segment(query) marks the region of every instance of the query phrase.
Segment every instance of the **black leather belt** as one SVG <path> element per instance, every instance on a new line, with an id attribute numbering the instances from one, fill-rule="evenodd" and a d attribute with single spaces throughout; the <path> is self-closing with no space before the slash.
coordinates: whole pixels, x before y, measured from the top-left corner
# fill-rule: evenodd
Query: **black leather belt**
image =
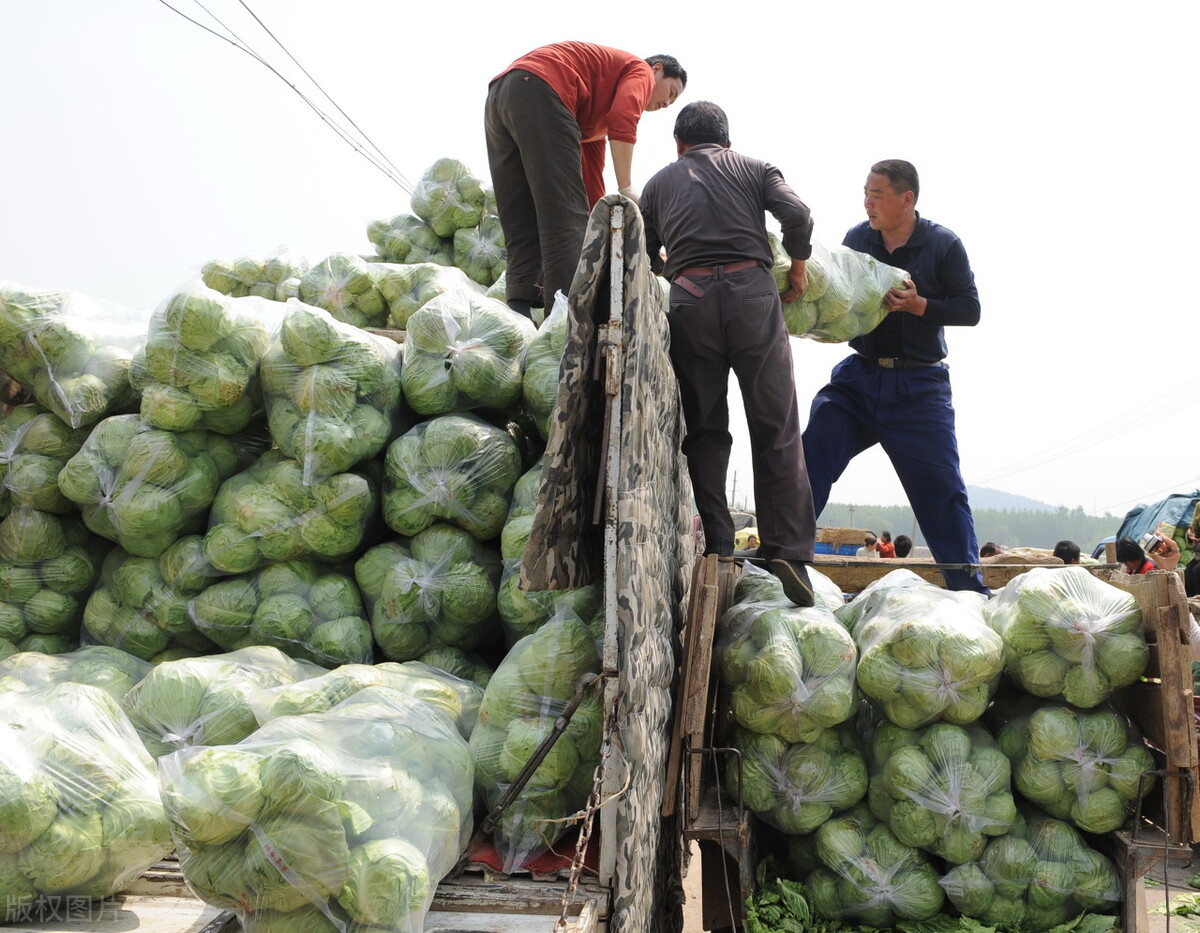
<path id="1" fill-rule="evenodd" d="M 672 279 L 672 283 L 678 285 L 695 297 L 703 297 L 705 291 L 694 282 L 692 278 L 720 277 L 724 274 L 740 271 L 760 265 L 759 260 L 744 260 L 725 264 L 706 267 L 689 267 L 682 270 Z"/>
<path id="2" fill-rule="evenodd" d="M 873 358 L 858 354 L 861 358 L 882 368 L 891 369 L 922 368 L 948 368 L 944 361 L 931 362 L 898 358 Z"/>

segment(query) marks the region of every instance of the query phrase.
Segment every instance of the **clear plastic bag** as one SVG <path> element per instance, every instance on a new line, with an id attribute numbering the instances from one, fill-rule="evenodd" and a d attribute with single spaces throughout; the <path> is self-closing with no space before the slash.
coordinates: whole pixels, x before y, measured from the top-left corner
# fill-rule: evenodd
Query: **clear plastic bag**
<path id="1" fill-rule="evenodd" d="M 441 158 L 427 169 L 415 186 L 411 196 L 411 207 L 414 214 L 427 223 L 439 237 L 453 237 L 458 230 L 476 228 L 483 219 L 487 203 L 482 181 L 471 173 L 465 164 L 453 158 Z"/>
<path id="2" fill-rule="evenodd" d="M 123 411 L 137 402 L 130 380 L 131 361 L 145 340 L 148 312 L 128 309 L 75 292 L 34 290 L 10 281 L 0 281 L 0 369 L 32 392 L 38 403 L 74 428 L 91 425 L 107 415 Z"/>
<path id="3" fill-rule="evenodd" d="M 227 652 L 254 645 L 271 645 L 287 654 L 329 668 L 345 664 L 370 664 L 373 652 L 371 631 L 354 577 L 321 564 L 298 560 L 269 565 L 253 573 L 217 581 L 187 601 L 187 613 L 197 629 Z"/>
<path id="4" fill-rule="evenodd" d="M 412 264 L 433 263 L 444 266 L 453 266 L 453 241 L 439 236 L 426 222 L 411 214 L 400 214 L 388 220 L 375 221 L 369 224 L 367 231 L 368 238 L 375 247 L 380 257 L 387 262 Z"/>
<path id="5" fill-rule="evenodd" d="M 405 421 L 400 389 L 401 347 L 396 342 L 335 320 L 328 313 L 293 300 L 288 302 L 282 324 L 262 361 L 260 373 L 272 438 L 285 455 L 302 463 L 304 482 L 308 485 L 349 469 L 379 453 Z"/>
<path id="6" fill-rule="evenodd" d="M 462 269 L 431 262 L 417 262 L 408 264 L 388 263 L 375 263 L 371 266 L 381 293 L 387 302 L 389 309 L 387 327 L 404 330 L 412 314 L 430 300 L 446 292 L 461 291 L 482 293 L 483 287 L 471 280 Z"/>
<path id="7" fill-rule="evenodd" d="M 0 690 L 8 689 L 15 681 L 32 690 L 67 682 L 96 687 L 121 704 L 125 694 L 151 670 L 151 664 L 121 650 L 105 646 L 89 645 L 67 653 L 52 655 L 36 652 L 19 652 L 0 661 Z"/>
<path id="8" fill-rule="evenodd" d="M 1003 639 L 1007 673 L 1028 693 L 1042 697 L 1060 697 L 1075 706 L 1088 709 L 1104 702 L 1115 689 L 1136 682 L 1150 659 L 1142 631 L 1141 612 L 1133 596 L 1095 577 L 1083 567 L 1035 568 L 1011 580 L 988 606 L 987 621 Z"/>
<path id="9" fill-rule="evenodd" d="M 0 908 L 0 920 L 18 921 L 37 895 L 103 898 L 121 891 L 172 848 L 154 765 L 115 700 L 96 687 L 67 682 L 36 689 L 0 689 L 0 890 L 6 897 Z"/>
<path id="10" fill-rule="evenodd" d="M 1119 876 L 1109 859 L 1089 847 L 1072 826 L 1031 810 L 1023 814 L 1010 833 L 989 842 L 980 860 L 952 867 L 939 881 L 952 905 L 964 916 L 976 918 L 986 925 L 1042 933 L 1085 913 L 1115 913 L 1122 896 Z"/>
<path id="11" fill-rule="evenodd" d="M 1019 701 L 997 704 L 993 711 L 993 726 L 999 747 L 1012 763 L 1014 788 L 1053 817 L 1068 821 L 1086 832 L 1099 834 L 1122 827 L 1138 800 L 1153 788 L 1155 778 L 1144 773 L 1155 770 L 1154 758 L 1127 717 L 1106 706 L 1080 711 L 1065 704 L 1026 697 Z"/>
<path id="12" fill-rule="evenodd" d="M 373 461 L 358 465 L 354 470 L 336 474 L 311 485 L 305 483 L 301 462 L 286 458 L 279 450 L 270 450 L 250 467 L 223 483 L 212 505 L 205 542 L 206 557 L 221 573 L 245 574 L 269 563 L 290 560 L 313 560 L 334 564 L 353 556 L 374 524 L 378 509 L 379 472 Z"/>
<path id="13" fill-rule="evenodd" d="M 576 619 L 554 620 L 517 643 L 504 659 L 486 687 L 477 725 L 470 739 L 477 788 L 489 810 L 497 805 L 565 709 L 586 674 L 598 671 L 600 663 L 592 633 Z M 550 847 L 567 830 L 569 818 L 584 806 L 592 790 L 603 731 L 603 704 L 594 693 L 584 698 L 566 727 L 518 797 L 505 812 L 495 831 L 495 841 L 508 873 Z"/>
<path id="14" fill-rule="evenodd" d="M 902 843 L 937 854 L 953 865 L 980 859 L 989 838 L 1007 834 L 1018 816 L 1011 789 L 1011 766 L 990 735 L 977 725 L 962 727 L 948 723 L 937 723 L 913 732 L 885 722 L 876 729 L 871 742 L 871 788 L 869 801 L 873 814 L 888 825 Z"/>
<path id="15" fill-rule="evenodd" d="M 325 310 L 338 321 L 361 328 L 380 328 L 387 325 L 388 305 L 378 287 L 376 276 L 367 260 L 349 253 L 334 253 L 312 266 L 299 281 L 299 299 L 305 304 Z"/>
<path id="16" fill-rule="evenodd" d="M 735 594 L 736 600 L 720 621 L 715 649 L 723 682 L 731 688 L 730 704 L 734 719 L 746 730 L 776 736 L 786 744 L 815 741 L 824 730 L 848 721 L 857 709 L 858 695 L 855 685 L 856 646 L 852 637 L 823 603 L 810 608 L 798 608 L 785 598 L 774 577 L 748 568 Z"/>
<path id="17" fill-rule="evenodd" d="M 500 559 L 494 549 L 479 542 L 464 530 L 444 523 L 435 523 L 406 542 L 388 542 L 371 549 L 355 564 L 355 575 L 368 606 L 374 638 L 384 656 L 393 661 L 414 660 L 431 647 L 443 645 L 469 650 L 491 641 L 501 633 L 496 613 L 496 595 L 500 573 Z"/>
<path id="18" fill-rule="evenodd" d="M 309 269 L 309 262 L 294 249 L 284 248 L 265 256 L 246 256 L 233 259 L 215 259 L 205 264 L 201 271 L 201 278 L 207 287 L 232 297 L 254 296 L 282 302 L 299 295 L 300 280 Z"/>
<path id="19" fill-rule="evenodd" d="M 821 730 L 811 741 L 788 743 L 773 734 L 761 734 L 738 728 L 729 743 L 740 752 L 740 756 L 728 756 L 724 770 L 725 785 L 731 796 L 769 824 L 790 835 L 812 833 L 838 812 L 849 809 L 859 803 L 867 793 L 868 773 L 859 741 L 851 728 Z"/>
<path id="20" fill-rule="evenodd" d="M 844 342 L 873 330 L 888 314 L 882 300 L 889 290 L 901 286 L 909 278 L 906 271 L 881 262 L 866 254 L 843 246 L 827 247 L 819 243 L 813 243 L 812 255 L 806 263 L 809 284 L 802 298 L 784 305 L 784 318 L 789 334 L 826 343 Z M 774 276 L 780 291 L 787 292 L 791 286 L 786 277 L 792 260 L 783 253 L 777 240 L 773 239 L 775 255 Z"/>
<path id="21" fill-rule="evenodd" d="M 139 415 L 116 415 L 97 424 L 80 450 L 65 463 L 58 480 L 61 493 L 78 506 L 87 528 L 141 557 L 157 557 L 182 537 L 204 530 L 208 512 L 221 484 L 260 455 L 265 446 L 259 438 L 226 435 L 202 430 L 172 431 L 150 428 Z"/>
<path id="22" fill-rule="evenodd" d="M 981 718 L 998 684 L 1003 667 L 1003 644 L 983 620 L 981 602 L 962 599 L 931 584 L 916 585 L 901 576 L 896 587 L 882 587 L 869 594 L 865 591 L 858 599 L 869 599 L 852 630 L 860 654 L 856 677 L 859 689 L 879 706 L 890 721 L 903 728 L 915 729 L 941 719 L 964 726 Z"/>
<path id="23" fill-rule="evenodd" d="M 438 881 L 455 863 L 471 831 L 472 787 L 470 754 L 453 723 L 436 707 L 394 691 L 366 688 L 327 712 L 274 719 L 234 746 L 183 749 L 160 760 L 162 794 L 186 880 L 194 892 L 208 903 L 235 910 L 246 933 L 272 933 L 279 930 L 420 933 Z"/>
<path id="24" fill-rule="evenodd" d="M 131 721 L 149 752 L 157 759 L 176 750 L 197 746 L 233 744 L 246 737 L 258 727 L 251 698 L 258 690 L 309 679 L 324 672 L 319 666 L 291 658 L 273 647 L 255 646 L 228 653 L 164 662 L 156 665 L 126 696 L 124 705 Z"/>
<path id="25" fill-rule="evenodd" d="M 416 413 L 429 416 L 470 408 L 507 408 L 520 398 L 522 386 L 522 364 L 527 349 L 536 331 L 532 322 L 495 300 L 470 292 L 455 291 L 433 298 L 412 314 L 407 323 L 402 380 L 405 400 Z"/>
<path id="26" fill-rule="evenodd" d="M 549 438 L 551 419 L 558 395 L 560 365 L 566 342 L 569 321 L 567 299 L 558 291 L 551 312 L 546 317 L 531 340 L 523 365 L 522 397 L 533 418 L 543 441 Z"/>
<path id="27" fill-rule="evenodd" d="M 413 536 L 438 521 L 446 521 L 465 529 L 482 542 L 498 537 L 504 525 L 513 489 L 521 473 L 521 456 L 516 444 L 507 432 L 471 414 L 448 414 L 418 424 L 389 445 L 385 459 L 385 489 L 383 497 L 383 516 L 389 527 L 401 535 Z"/>
<path id="28" fill-rule="evenodd" d="M 852 811 L 827 821 L 811 836 L 799 838 L 791 853 L 793 859 L 821 865 L 806 876 L 810 905 L 818 915 L 829 920 L 843 919 L 883 929 L 893 928 L 897 920 L 925 920 L 940 912 L 945 902 L 937 874 L 926 855 L 900 842 L 886 825 L 879 822 L 861 805 Z M 798 857 L 797 848 L 804 848 L 803 858 Z"/>
<path id="29" fill-rule="evenodd" d="M 184 284 L 156 309 L 150 321 L 144 349 L 133 362 L 132 379 L 141 396 L 141 413 L 148 426 L 169 431 L 204 429 L 227 435 L 245 431 L 262 409 L 256 378 L 258 366 L 282 317 L 283 309 L 277 302 L 256 298 L 230 298 L 196 280 Z"/>
<path id="30" fill-rule="evenodd" d="M 506 268 L 505 242 L 499 218 L 493 214 L 485 214 L 476 228 L 460 228 L 453 233 L 455 265 L 462 270 L 474 281 L 485 287 L 493 285 Z"/>
<path id="31" fill-rule="evenodd" d="M 57 514 L 71 514 L 76 506 L 63 496 L 58 484 L 58 475 L 66 461 L 77 452 L 87 438 L 90 429 L 86 427 L 73 429 L 55 415 L 34 404 L 26 404 L 13 407 L 0 420 L 0 517 L 6 516 L 14 505 Z"/>

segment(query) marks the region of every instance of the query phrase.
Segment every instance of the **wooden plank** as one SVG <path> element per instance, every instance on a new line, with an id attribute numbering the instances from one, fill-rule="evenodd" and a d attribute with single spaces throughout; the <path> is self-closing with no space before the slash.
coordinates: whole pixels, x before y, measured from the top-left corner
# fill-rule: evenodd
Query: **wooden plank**
<path id="1" fill-rule="evenodd" d="M 940 565 L 928 559 L 913 558 L 893 559 L 865 558 L 846 558 L 827 555 L 815 555 L 813 566 L 836 583 L 844 593 L 859 593 L 869 584 L 896 569 L 907 569 L 927 581 L 939 586 L 944 586 Z M 1006 564 L 986 563 L 977 565 L 982 571 L 985 584 L 993 589 L 999 589 L 1017 576 L 1035 567 L 1061 567 L 1066 565 L 1042 564 Z M 1096 565 L 1084 565 L 1095 575 L 1109 574 L 1112 566 Z"/>

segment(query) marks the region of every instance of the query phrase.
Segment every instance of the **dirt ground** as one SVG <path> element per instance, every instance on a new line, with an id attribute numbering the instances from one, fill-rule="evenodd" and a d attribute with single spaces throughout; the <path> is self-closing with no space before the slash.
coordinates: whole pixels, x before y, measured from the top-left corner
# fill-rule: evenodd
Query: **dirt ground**
<path id="1" fill-rule="evenodd" d="M 1200 890 L 1189 885 L 1190 880 L 1200 875 L 1200 857 L 1191 862 L 1178 862 L 1162 863 L 1148 874 L 1144 882 L 1146 891 L 1148 914 L 1148 929 L 1136 933 L 1200 933 Z M 690 869 L 684 880 L 685 901 L 684 910 L 684 933 L 703 933 L 701 906 L 701 878 L 699 850 L 694 842 Z M 1169 915 L 1163 906 L 1169 902 L 1175 906 L 1188 903 L 1194 899 L 1197 903 L 1197 917 Z M 1169 871 L 1164 871 L 1162 864 L 1170 866 Z"/>

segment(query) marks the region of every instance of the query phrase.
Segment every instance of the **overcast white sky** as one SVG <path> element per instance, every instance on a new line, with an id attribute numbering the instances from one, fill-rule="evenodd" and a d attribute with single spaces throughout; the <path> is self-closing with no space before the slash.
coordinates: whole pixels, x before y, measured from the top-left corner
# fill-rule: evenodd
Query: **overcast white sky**
<path id="1" fill-rule="evenodd" d="M 682 101 L 712 99 L 728 111 L 734 148 L 777 164 L 814 212 L 817 239 L 833 246 L 862 217 L 861 188 L 869 165 L 879 158 L 909 158 L 922 173 L 921 213 L 957 231 L 967 247 L 981 295 L 984 317 L 975 329 L 947 329 L 960 444 L 966 482 L 1101 514 L 1200 486 L 1192 424 L 1200 397 L 1196 352 L 1194 142 L 1196 5 L 1152 1 L 1135 4 L 1060 2 L 761 3 L 756 5 L 536 2 L 430 5 L 361 0 L 247 0 L 247 5 L 411 181 L 443 154 L 459 158 L 487 178 L 481 115 L 487 80 L 520 54 L 545 42 L 580 39 L 679 58 L 691 77 Z M 408 195 L 334 135 L 288 87 L 250 57 L 182 19 L 158 0 L 48 0 L 0 5 L 0 277 L 36 287 L 70 288 L 133 307 L 152 307 L 209 259 L 295 247 L 315 262 L 334 251 L 369 252 L 366 224 L 408 210 Z M 832 501 L 898 505 L 905 500 L 886 459 L 877 451 L 859 457 L 833 491 Z M 296 83 L 304 76 L 236 0 L 206 0 L 205 6 Z M 673 109 L 644 116 L 635 157 L 635 185 L 673 159 Z M 847 347 L 793 342 L 801 414 Z M 740 501 L 752 471 L 741 435 L 735 459 Z M 188 14 L 216 27 L 194 0 L 169 0 Z"/>

